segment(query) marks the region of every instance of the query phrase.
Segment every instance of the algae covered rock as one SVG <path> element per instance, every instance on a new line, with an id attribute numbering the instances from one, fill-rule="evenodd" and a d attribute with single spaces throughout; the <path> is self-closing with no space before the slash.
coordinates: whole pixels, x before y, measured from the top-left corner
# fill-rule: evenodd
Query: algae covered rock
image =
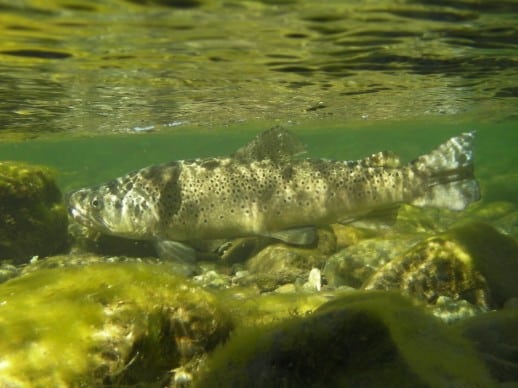
<path id="1" fill-rule="evenodd" d="M 364 282 L 368 279 L 381 267 L 407 250 L 417 241 L 415 237 L 400 236 L 397 238 L 375 238 L 363 240 L 342 250 L 331 256 L 325 265 L 323 272 L 330 286 L 337 287 L 346 285 L 355 288 L 360 288 Z"/>
<path id="2" fill-rule="evenodd" d="M 204 387 L 368 387 L 493 386 L 493 382 L 471 343 L 452 331 L 409 299 L 397 294 L 386 292 L 361 292 L 348 295 L 322 305 L 316 312 L 306 317 L 300 317 L 264 327 L 237 330 L 226 344 L 211 354 L 204 373 L 196 382 L 195 386 Z"/>
<path id="3" fill-rule="evenodd" d="M 116 263 L 112 264 L 95 264 L 82 267 L 43 269 L 10 280 L 0 285 L 0 386 L 18 387 L 31 386 L 87 386 L 149 384 L 165 385 L 171 378 L 184 381 L 195 371 L 204 354 L 226 338 L 232 326 L 228 316 L 217 302 L 214 296 L 170 273 L 166 266 L 138 263 Z"/>
<path id="4" fill-rule="evenodd" d="M 364 285 L 364 289 L 399 289 L 409 294 L 433 303 L 442 295 L 456 300 L 463 299 L 475 305 L 487 308 L 500 306 L 509 298 L 518 295 L 518 283 L 515 278 L 518 271 L 518 247 L 515 240 L 498 232 L 491 226 L 481 223 L 470 223 L 452 229 L 440 235 L 428 239 L 418 244 L 398 258 L 393 260 L 378 270 Z"/>
<path id="5" fill-rule="evenodd" d="M 458 322 L 454 327 L 461 332 L 464 336 L 472 341 L 480 352 L 482 358 L 486 363 L 493 377 L 500 382 L 513 383 L 518 384 L 518 307 L 511 307 L 498 311 L 494 311 Z"/>
<path id="6" fill-rule="evenodd" d="M 240 284 L 245 285 L 254 283 L 263 291 L 271 291 L 278 287 L 288 283 L 292 283 L 297 281 L 302 283 L 306 281 L 312 268 L 319 268 L 323 266 L 327 259 L 336 249 L 336 238 L 333 232 L 327 229 L 317 229 L 318 243 L 313 247 L 296 247 L 281 243 L 272 244 L 263 249 L 247 261 L 246 266 L 251 275 L 239 280 Z"/>
<path id="7" fill-rule="evenodd" d="M 62 202 L 61 193 L 54 179 L 53 173 L 49 168 L 25 164 L 17 162 L 0 162 L 0 259 L 12 259 L 19 262 L 27 261 L 33 256 L 45 256 L 55 253 L 64 248 L 67 240 L 67 217 L 66 210 Z"/>

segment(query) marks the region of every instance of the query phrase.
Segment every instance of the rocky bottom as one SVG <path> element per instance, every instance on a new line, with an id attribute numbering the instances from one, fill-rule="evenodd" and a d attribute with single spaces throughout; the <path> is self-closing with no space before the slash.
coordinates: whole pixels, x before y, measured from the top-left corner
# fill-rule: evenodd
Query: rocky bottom
<path id="1" fill-rule="evenodd" d="M 68 235 L 59 196 L 45 170 L 26 170 L 8 165 L 2 175 L 27 176 L 35 172 L 40 186 L 24 185 L 24 181 L 8 178 L 0 182 L 0 200 L 15 196 L 17 207 L 8 207 L 10 214 L 0 225 L 0 246 L 0 386 L 13 387 L 41 386 L 250 387 L 278 386 L 287 387 L 335 386 L 346 387 L 510 386 L 518 383 L 518 210 L 510 203 L 477 203 L 462 213 L 401 207 L 396 224 L 389 228 L 368 229 L 350 225 L 334 225 L 318 230 L 318 243 L 311 247 L 294 247 L 268 239 L 253 238 L 208 242 L 199 246 L 200 260 L 194 264 L 159 260 L 149 244 L 96 235 L 70 223 Z"/>

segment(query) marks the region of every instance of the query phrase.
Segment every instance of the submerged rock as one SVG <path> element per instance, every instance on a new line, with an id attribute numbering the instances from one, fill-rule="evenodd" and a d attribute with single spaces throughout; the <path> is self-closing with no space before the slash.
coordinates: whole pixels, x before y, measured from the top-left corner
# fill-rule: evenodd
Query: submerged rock
<path id="1" fill-rule="evenodd" d="M 228 264 L 240 263 L 245 261 L 256 254 L 274 241 L 272 238 L 260 237 L 246 237 L 229 240 L 227 240 L 215 250 L 220 257 L 220 259 L 223 263 Z"/>
<path id="2" fill-rule="evenodd" d="M 31 165 L 18 162 L 0 162 L 0 259 L 12 259 L 15 263 L 27 262 L 32 256 L 47 256 L 58 252 L 66 247 L 67 239 L 67 216 L 65 207 L 62 202 L 61 193 L 54 179 L 53 172 L 47 167 Z"/>
<path id="3" fill-rule="evenodd" d="M 429 305 L 428 307 L 431 313 L 436 317 L 447 323 L 452 323 L 487 312 L 486 308 L 473 305 L 465 300 L 457 300 L 444 296 L 440 296 L 434 305 Z"/>
<path id="4" fill-rule="evenodd" d="M 489 223 L 502 233 L 518 239 L 518 210 L 515 204 L 508 202 L 498 201 L 496 202 L 487 202 L 474 205 L 469 212 L 469 216 L 471 219 L 475 219 L 481 222 Z"/>
<path id="5" fill-rule="evenodd" d="M 338 224 L 333 224 L 329 226 L 331 227 L 336 238 L 336 249 L 343 249 L 353 245 L 357 244 L 361 241 L 367 238 L 373 237 L 377 234 L 374 230 L 358 228 L 350 225 Z"/>
<path id="6" fill-rule="evenodd" d="M 318 244 L 314 247 L 296 247 L 287 245 L 283 243 L 278 243 L 270 245 L 263 249 L 249 260 L 246 264 L 250 275 L 239 279 L 239 284 L 244 285 L 255 284 L 264 292 L 273 290 L 285 284 L 297 282 L 302 285 L 308 278 L 310 271 L 314 268 L 322 268 L 327 259 L 336 249 L 336 239 L 334 234 L 331 230 L 325 229 L 318 229 Z"/>
<path id="7" fill-rule="evenodd" d="M 348 295 L 323 305 L 310 315 L 259 328 L 238 329 L 224 346 L 216 350 L 210 357 L 204 374 L 195 382 L 198 387 L 263 387 L 267 386 L 286 387 L 374 387 L 391 386 L 395 387 L 494 386 L 485 366 L 470 343 L 449 330 L 446 326 L 405 297 L 389 292 L 367 292 Z"/>
<path id="8" fill-rule="evenodd" d="M 499 311 L 495 311 L 458 322 L 454 327 L 473 342 L 481 353 L 483 359 L 486 363 L 493 377 L 500 382 L 511 383 L 518 384 L 518 307 L 510 307 Z"/>
<path id="9" fill-rule="evenodd" d="M 95 253 L 101 255 L 110 255 L 117 256 L 119 255 L 137 257 L 150 256 L 156 256 L 156 249 L 150 241 L 144 241 L 128 239 L 115 236 L 106 235 L 90 229 L 77 223 L 76 221 L 70 219 L 68 230 L 74 251 Z"/>
<path id="10" fill-rule="evenodd" d="M 380 289 L 398 289 L 433 304 L 441 295 L 457 300 L 463 299 L 475 305 L 485 308 L 501 306 L 508 298 L 518 295 L 518 283 L 515 278 L 518 271 L 518 247 L 516 241 L 500 233 L 490 226 L 482 223 L 470 223 L 450 230 L 443 234 L 428 239 L 418 244 L 398 258 L 393 260 L 378 270 L 364 285 L 365 290 Z"/>
<path id="11" fill-rule="evenodd" d="M 185 382 L 196 370 L 205 353 L 227 338 L 232 325 L 228 315 L 213 295 L 172 274 L 164 265 L 119 262 L 112 264 L 96 264 L 79 267 L 40 269 L 0 284 L 0 333 L 4 333 L 0 342 L 0 385 L 12 387 L 25 386 L 85 386 L 151 384 L 163 385 L 168 383 L 171 377 Z"/>
<path id="12" fill-rule="evenodd" d="M 430 207 L 422 208 L 404 204 L 398 210 L 396 223 L 393 228 L 399 232 L 415 234 L 419 233 L 427 235 L 439 233 L 446 230 L 459 220 L 459 213 L 455 211 L 447 209 Z"/>
<path id="13" fill-rule="evenodd" d="M 415 237 L 400 236 L 397 238 L 388 238 L 386 237 L 367 239 L 342 250 L 331 256 L 325 265 L 323 272 L 328 284 L 333 287 L 347 286 L 355 288 L 360 288 L 364 282 L 372 276 L 379 268 L 406 251 L 410 247 L 418 241 Z"/>

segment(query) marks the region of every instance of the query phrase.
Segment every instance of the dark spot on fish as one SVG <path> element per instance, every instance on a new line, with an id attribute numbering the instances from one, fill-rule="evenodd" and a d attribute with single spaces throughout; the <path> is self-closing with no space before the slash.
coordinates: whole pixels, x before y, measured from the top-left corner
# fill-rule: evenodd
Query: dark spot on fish
<path id="1" fill-rule="evenodd" d="M 285 166 L 281 171 L 282 179 L 288 181 L 292 180 L 293 177 L 295 173 L 293 166 L 289 165 Z"/>
<path id="2" fill-rule="evenodd" d="M 166 227 L 174 216 L 177 215 L 182 205 L 182 192 L 181 187 L 178 181 L 181 171 L 181 165 L 178 163 L 172 163 L 167 166 L 168 177 L 165 182 L 161 182 L 162 186 L 160 198 L 158 204 L 160 223 Z M 162 177 L 165 175 L 161 173 Z"/>
<path id="3" fill-rule="evenodd" d="M 116 180 L 112 180 L 106 184 L 106 187 L 109 193 L 115 195 L 117 195 L 119 192 L 119 186 Z"/>

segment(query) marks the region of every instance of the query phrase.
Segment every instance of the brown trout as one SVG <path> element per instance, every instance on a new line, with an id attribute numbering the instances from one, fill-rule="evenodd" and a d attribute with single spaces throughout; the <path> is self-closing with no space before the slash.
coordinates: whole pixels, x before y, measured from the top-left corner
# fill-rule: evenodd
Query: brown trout
<path id="1" fill-rule="evenodd" d="M 401 167 L 397 156 L 389 152 L 380 152 L 358 161 L 345 161 L 302 158 L 298 156 L 304 149 L 301 142 L 290 132 L 277 127 L 261 133 L 250 143 L 228 157 L 176 161 L 144 168 L 95 187 L 77 190 L 68 196 L 70 214 L 77 222 L 102 233 L 134 239 L 155 241 L 162 256 L 178 257 L 192 255 L 187 247 L 194 241 L 259 235 L 272 237 L 293 244 L 310 244 L 315 237 L 314 226 L 361 219 L 385 212 L 403 203 L 460 210 L 481 197 L 479 187 L 474 175 L 472 145 L 474 131 L 450 139 L 436 149 Z"/>

